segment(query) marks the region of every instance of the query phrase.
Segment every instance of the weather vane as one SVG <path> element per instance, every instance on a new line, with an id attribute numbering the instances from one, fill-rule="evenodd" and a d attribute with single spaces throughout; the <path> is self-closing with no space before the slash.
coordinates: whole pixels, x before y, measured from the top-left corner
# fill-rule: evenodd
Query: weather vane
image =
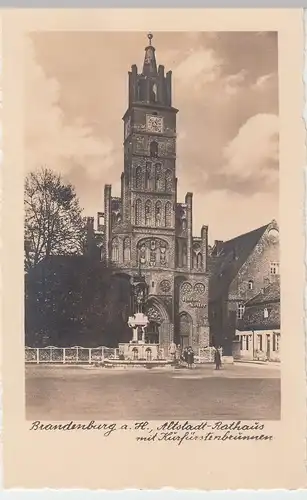
<path id="1" fill-rule="evenodd" d="M 148 33 L 147 38 L 148 36 L 149 42 L 150 46 L 151 45 L 151 41 L 153 37 L 153 34 L 152 33 Z"/>

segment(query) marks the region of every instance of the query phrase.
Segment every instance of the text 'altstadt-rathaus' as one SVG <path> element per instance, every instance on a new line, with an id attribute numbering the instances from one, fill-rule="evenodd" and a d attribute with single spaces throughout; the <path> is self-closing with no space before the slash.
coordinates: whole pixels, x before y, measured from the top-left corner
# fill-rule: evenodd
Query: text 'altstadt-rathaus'
<path id="1" fill-rule="evenodd" d="M 121 197 L 113 197 L 111 185 L 106 185 L 104 192 L 104 210 L 98 213 L 97 233 L 103 235 L 102 254 L 106 261 L 113 264 L 123 276 L 127 275 L 128 279 L 141 273 L 145 278 L 148 292 L 145 311 L 150 321 L 147 331 L 149 342 L 157 342 L 164 346 L 174 342 L 183 346 L 190 345 L 197 348 L 208 347 L 214 340 L 231 354 L 231 344 L 235 334 L 244 318 L 245 303 L 270 287 L 279 287 L 278 228 L 276 221 L 226 242 L 218 241 L 208 252 L 208 225 L 200 227 L 199 236 L 194 236 L 192 231 L 193 195 L 188 192 L 183 200 L 177 200 L 176 153 L 176 118 L 178 110 L 172 104 L 172 73 L 156 63 L 155 50 L 152 44 L 152 35 L 148 35 L 149 43 L 145 50 L 144 64 L 140 73 L 134 64 L 129 73 L 128 107 L 123 117 L 124 125 L 124 167 L 121 176 Z M 275 313 L 272 328 L 279 328 L 279 314 Z M 89 230 L 94 229 L 94 218 L 88 220 Z M 248 328 L 241 324 L 243 331 Z"/>

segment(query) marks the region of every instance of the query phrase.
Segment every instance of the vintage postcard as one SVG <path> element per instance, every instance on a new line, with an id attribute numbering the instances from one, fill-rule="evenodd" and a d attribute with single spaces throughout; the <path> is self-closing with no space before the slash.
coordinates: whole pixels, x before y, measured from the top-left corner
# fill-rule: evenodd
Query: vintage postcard
<path id="1" fill-rule="evenodd" d="M 303 225 L 305 142 L 303 115 L 303 13 L 299 10 L 141 10 L 3 11 L 4 170 L 3 175 L 3 305 L 4 487 L 37 488 L 126 488 L 231 489 L 298 488 L 306 486 L 306 420 L 304 314 L 304 254 Z"/>

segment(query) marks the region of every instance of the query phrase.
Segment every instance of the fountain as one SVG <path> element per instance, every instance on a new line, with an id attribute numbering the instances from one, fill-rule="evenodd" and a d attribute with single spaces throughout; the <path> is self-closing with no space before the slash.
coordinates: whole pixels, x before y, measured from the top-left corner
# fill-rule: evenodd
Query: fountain
<path id="1" fill-rule="evenodd" d="M 149 342 L 146 334 L 146 330 L 149 324 L 149 320 L 145 313 L 145 307 L 148 295 L 148 286 L 144 277 L 139 270 L 139 274 L 131 278 L 131 291 L 132 309 L 133 315 L 128 318 L 128 325 L 132 332 L 132 338 L 129 342 L 123 343 L 119 343 L 119 358 L 109 363 L 113 366 L 144 366 L 146 367 L 171 365 L 173 363 L 163 355 L 163 351 L 158 343 Z"/>

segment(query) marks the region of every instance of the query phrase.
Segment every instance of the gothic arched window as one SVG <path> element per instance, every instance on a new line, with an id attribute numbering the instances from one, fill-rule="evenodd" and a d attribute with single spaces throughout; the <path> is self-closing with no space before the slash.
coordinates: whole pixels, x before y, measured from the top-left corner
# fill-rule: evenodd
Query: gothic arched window
<path id="1" fill-rule="evenodd" d="M 184 242 L 182 246 L 182 263 L 183 267 L 186 267 L 187 265 L 187 246 L 185 242 Z"/>
<path id="2" fill-rule="evenodd" d="M 152 141 L 150 144 L 150 156 L 153 157 L 158 157 L 158 143 L 156 141 Z"/>
<path id="3" fill-rule="evenodd" d="M 150 189 L 151 173 L 151 163 L 149 162 L 146 163 L 145 180 L 145 187 L 148 191 Z"/>
<path id="4" fill-rule="evenodd" d="M 179 325 L 180 341 L 181 347 L 185 347 L 189 345 L 191 336 L 192 328 L 192 321 L 191 316 L 184 312 L 180 315 L 179 320 Z"/>
<path id="5" fill-rule="evenodd" d="M 171 219 L 172 215 L 171 204 L 170 202 L 167 202 L 165 206 L 165 226 L 167 227 L 171 227 Z"/>
<path id="6" fill-rule="evenodd" d="M 157 87 L 156 83 L 152 83 L 151 85 L 150 94 L 150 101 L 153 102 L 157 102 Z"/>
<path id="7" fill-rule="evenodd" d="M 196 269 L 202 268 L 201 267 L 202 261 L 201 252 L 201 248 L 199 244 L 197 243 L 193 245 L 193 268 Z"/>
<path id="8" fill-rule="evenodd" d="M 155 190 L 162 190 L 163 188 L 163 178 L 161 164 L 159 163 L 158 162 L 155 166 Z"/>
<path id="9" fill-rule="evenodd" d="M 152 204 L 150 200 L 147 200 L 145 204 L 145 225 L 149 226 L 151 222 Z"/>
<path id="10" fill-rule="evenodd" d="M 161 226 L 162 210 L 162 206 L 161 201 L 157 201 L 155 207 L 155 225 L 157 226 Z"/>
<path id="11" fill-rule="evenodd" d="M 172 189 L 172 172 L 169 170 L 166 171 L 165 180 L 165 187 L 166 191 L 171 191 Z"/>
<path id="12" fill-rule="evenodd" d="M 130 239 L 131 238 L 127 237 L 124 239 L 123 252 L 124 262 L 130 262 L 131 258 L 131 246 Z"/>
<path id="13" fill-rule="evenodd" d="M 141 225 L 142 219 L 142 212 L 141 201 L 139 198 L 135 203 L 135 221 L 136 225 Z"/>
<path id="14" fill-rule="evenodd" d="M 141 101 L 143 100 L 143 84 L 142 80 L 139 80 L 138 83 L 137 90 L 138 96 L 137 94 L 137 99 Z"/>
<path id="15" fill-rule="evenodd" d="M 136 187 L 137 189 L 141 189 L 142 187 L 142 169 L 139 165 L 136 169 Z"/>
<path id="16" fill-rule="evenodd" d="M 197 269 L 202 269 L 202 255 L 200 252 L 197 256 Z"/>
<path id="17" fill-rule="evenodd" d="M 116 236 L 112 241 L 112 261 L 117 262 L 119 261 L 119 244 L 118 239 Z"/>
<path id="18" fill-rule="evenodd" d="M 176 258 L 176 262 L 178 267 L 182 267 L 181 249 L 181 245 L 179 243 L 177 239 L 176 238 L 175 244 Z"/>

